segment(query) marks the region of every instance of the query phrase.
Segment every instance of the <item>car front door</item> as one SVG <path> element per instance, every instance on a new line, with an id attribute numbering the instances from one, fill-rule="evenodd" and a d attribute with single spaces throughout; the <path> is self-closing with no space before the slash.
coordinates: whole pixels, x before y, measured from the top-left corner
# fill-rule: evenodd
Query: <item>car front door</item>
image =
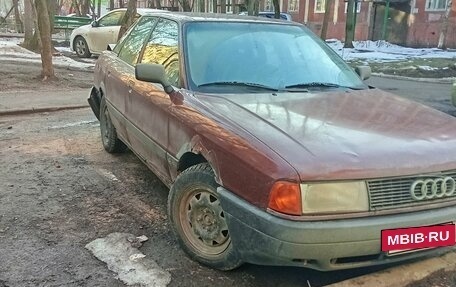
<path id="1" fill-rule="evenodd" d="M 130 87 L 129 101 L 127 105 L 127 118 L 131 122 L 131 126 L 127 131 L 131 144 L 135 146 L 137 153 L 139 153 L 145 158 L 148 165 L 165 183 L 170 183 L 170 179 L 166 149 L 168 145 L 168 111 L 172 103 L 169 96 L 158 83 L 151 83 L 135 80 Z M 167 19 L 160 18 L 150 36 L 147 40 L 140 59 L 139 63 L 151 63 L 160 64 L 165 66 L 165 71 L 171 84 L 176 87 L 179 87 L 178 23 Z"/>
<path id="2" fill-rule="evenodd" d="M 105 54 L 109 57 L 104 57 L 103 60 L 107 61 L 105 75 L 105 85 L 107 102 L 111 117 L 114 123 L 117 123 L 117 131 L 126 144 L 131 145 L 127 131 L 128 121 L 126 117 L 128 104 L 130 100 L 131 87 L 135 82 L 134 66 L 139 58 L 140 53 L 143 46 L 157 20 L 156 18 L 150 17 L 144 17 L 138 23 L 138 25 L 132 27 L 119 42 L 112 52 Z M 134 151 L 136 146 L 132 146 Z"/>
<path id="3" fill-rule="evenodd" d="M 100 18 L 97 22 L 98 23 L 96 27 L 92 27 L 89 32 L 87 38 L 88 44 L 92 52 L 100 53 L 106 49 L 108 44 L 116 44 L 120 28 L 120 22 L 126 11 L 120 10 L 122 11 L 115 11 L 111 12 Z"/>

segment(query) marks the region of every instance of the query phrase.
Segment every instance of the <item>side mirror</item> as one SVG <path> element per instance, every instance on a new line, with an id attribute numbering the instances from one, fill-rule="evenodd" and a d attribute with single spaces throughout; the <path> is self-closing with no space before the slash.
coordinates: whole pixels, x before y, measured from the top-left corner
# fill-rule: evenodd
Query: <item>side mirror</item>
<path id="1" fill-rule="evenodd" d="M 155 64 L 137 64 L 135 67 L 135 75 L 136 79 L 143 81 L 155 83 L 160 83 L 163 87 L 166 93 L 170 94 L 174 92 L 174 90 L 168 81 L 166 77 L 165 70 L 163 65 Z"/>
<path id="2" fill-rule="evenodd" d="M 91 26 L 94 27 L 98 27 L 99 25 L 97 21 L 95 20 L 91 22 Z"/>
<path id="3" fill-rule="evenodd" d="M 371 70 L 370 66 L 357 66 L 355 69 L 355 71 L 363 81 L 369 79 L 371 76 Z"/>

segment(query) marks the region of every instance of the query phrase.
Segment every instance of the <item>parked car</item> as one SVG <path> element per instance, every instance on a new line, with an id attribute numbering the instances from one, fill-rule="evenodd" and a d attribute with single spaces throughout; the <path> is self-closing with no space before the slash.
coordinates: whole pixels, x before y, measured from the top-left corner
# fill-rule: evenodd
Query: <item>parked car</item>
<path id="1" fill-rule="evenodd" d="M 109 12 L 100 18 L 94 21 L 89 25 L 82 26 L 73 30 L 70 37 L 71 49 L 76 52 L 76 56 L 83 58 L 89 57 L 93 54 L 99 54 L 103 51 L 106 50 L 108 45 L 117 43 L 120 27 L 120 22 L 126 12 L 126 8 L 116 9 Z M 154 11 L 164 12 L 161 10 L 138 8 L 136 18 L 139 18 L 144 12 L 156 12 Z"/>
<path id="2" fill-rule="evenodd" d="M 273 19 L 275 18 L 275 12 L 273 11 L 260 11 L 258 15 L 259 17 L 263 17 Z M 283 12 L 281 12 L 280 15 L 280 19 L 283 20 L 292 21 L 292 17 L 290 14 Z M 240 15 L 244 15 L 244 16 L 248 15 L 247 12 L 243 11 L 245 12 L 241 12 Z"/>
<path id="3" fill-rule="evenodd" d="M 236 15 L 170 13 L 145 13 L 111 51 L 104 51 L 96 62 L 94 84 L 89 97 L 90 106 L 100 121 L 101 139 L 105 150 L 111 153 L 124 151 L 128 146 L 169 188 L 168 215 L 180 245 L 190 257 L 206 265 L 223 270 L 233 269 L 245 262 L 257 264 L 297 266 L 326 270 L 342 269 L 396 262 L 450 250 L 454 244 L 454 224 L 456 217 L 456 119 L 426 106 L 365 85 L 362 80 L 369 76 L 370 68 L 359 67 L 356 73 L 329 47 L 300 23 Z M 453 229 L 445 247 L 426 248 L 404 248 L 402 237 L 388 237 L 387 243 L 396 250 L 384 250 L 382 232 L 403 228 L 413 235 L 411 227 Z"/>

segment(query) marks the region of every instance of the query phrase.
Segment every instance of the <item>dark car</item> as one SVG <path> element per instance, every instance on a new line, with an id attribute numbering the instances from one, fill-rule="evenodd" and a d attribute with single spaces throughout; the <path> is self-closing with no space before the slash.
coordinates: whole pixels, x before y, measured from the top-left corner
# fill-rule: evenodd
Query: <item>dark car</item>
<path id="1" fill-rule="evenodd" d="M 454 223 L 456 219 L 456 118 L 366 85 L 361 81 L 369 75 L 369 69 L 361 67 L 356 74 L 333 50 L 301 24 L 255 17 L 206 14 L 155 13 L 143 15 L 111 51 L 102 52 L 95 67 L 95 83 L 88 100 L 100 122 L 102 143 L 107 152 L 122 152 L 128 147 L 170 188 L 168 207 L 169 219 L 181 246 L 191 258 L 215 268 L 226 270 L 235 268 L 244 262 L 259 264 L 299 266 L 323 270 L 342 269 L 393 262 L 448 251 L 454 244 Z M 440 230 L 441 241 L 416 245 L 412 238 L 432 238 L 429 229 Z"/>

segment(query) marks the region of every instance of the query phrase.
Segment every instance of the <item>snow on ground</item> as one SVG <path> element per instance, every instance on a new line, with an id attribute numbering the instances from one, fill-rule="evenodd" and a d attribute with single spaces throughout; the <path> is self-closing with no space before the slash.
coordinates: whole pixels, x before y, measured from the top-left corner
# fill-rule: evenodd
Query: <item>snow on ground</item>
<path id="1" fill-rule="evenodd" d="M 338 54 L 342 56 L 344 60 L 354 60 L 358 59 L 379 62 L 386 62 L 410 59 L 414 59 L 445 58 L 449 59 L 456 58 L 456 50 L 450 49 L 445 51 L 437 48 L 412 48 L 404 47 L 384 41 L 353 41 L 354 48 L 343 48 L 343 44 L 341 41 L 334 39 L 330 39 L 326 41 L 329 46 L 335 50 Z"/>
<path id="2" fill-rule="evenodd" d="M 41 59 L 40 54 L 35 53 L 28 50 L 17 45 L 23 41 L 22 39 L 12 38 L 0 38 L 0 60 L 5 59 L 5 60 L 25 62 L 32 63 L 41 63 Z M 77 61 L 65 56 L 57 55 L 53 57 L 53 63 L 55 66 L 67 68 L 72 69 L 93 70 L 94 62 L 90 63 L 84 63 Z"/>
<path id="3" fill-rule="evenodd" d="M 434 48 L 409 48 L 400 46 L 383 41 L 354 41 L 355 48 L 343 48 L 343 43 L 335 39 L 330 39 L 326 41 L 344 60 L 364 60 L 370 62 L 390 62 L 413 59 L 422 59 L 437 58 L 456 59 L 456 49 L 445 50 Z M 22 38 L 0 38 L 0 60 L 5 58 L 33 62 L 40 62 L 40 55 L 27 50 L 17 45 L 22 42 Z M 54 56 L 53 60 L 55 64 L 62 66 L 67 66 L 71 68 L 82 69 L 93 69 L 94 65 L 95 59 L 87 59 L 82 62 L 74 60 L 65 56 Z M 67 47 L 56 47 L 56 49 L 62 53 L 68 54 L 72 51 Z M 425 66 L 418 67 L 424 70 L 430 70 L 435 68 Z"/>

